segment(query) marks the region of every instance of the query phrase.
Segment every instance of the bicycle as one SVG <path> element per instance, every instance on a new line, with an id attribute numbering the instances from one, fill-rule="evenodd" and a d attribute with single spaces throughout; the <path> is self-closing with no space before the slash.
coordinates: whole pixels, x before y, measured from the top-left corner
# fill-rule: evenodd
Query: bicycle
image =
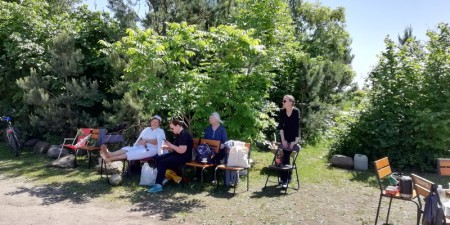
<path id="1" fill-rule="evenodd" d="M 8 126 L 6 129 L 6 135 L 8 143 L 8 144 L 11 148 L 11 152 L 17 157 L 20 155 L 21 143 L 19 140 L 19 135 L 16 129 L 13 127 L 11 122 L 12 118 L 8 116 L 2 116 L 1 119 L 1 121 L 5 121 L 6 122 Z"/>

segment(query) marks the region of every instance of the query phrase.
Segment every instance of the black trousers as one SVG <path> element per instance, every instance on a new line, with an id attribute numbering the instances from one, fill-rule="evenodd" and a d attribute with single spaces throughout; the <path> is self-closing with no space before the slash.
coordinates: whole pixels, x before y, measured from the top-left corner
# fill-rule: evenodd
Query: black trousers
<path id="1" fill-rule="evenodd" d="M 165 177 L 166 170 L 169 169 L 173 170 L 178 174 L 179 174 L 178 167 L 182 165 L 189 161 L 184 155 L 180 155 L 174 152 L 159 156 L 156 159 L 156 165 L 157 171 L 156 184 L 161 184 L 162 186 L 162 183 Z"/>

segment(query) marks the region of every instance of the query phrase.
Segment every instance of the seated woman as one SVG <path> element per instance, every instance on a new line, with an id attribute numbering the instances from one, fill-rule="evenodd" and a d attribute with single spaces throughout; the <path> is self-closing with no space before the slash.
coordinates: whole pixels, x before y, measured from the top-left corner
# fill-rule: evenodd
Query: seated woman
<path id="1" fill-rule="evenodd" d="M 162 147 L 165 137 L 164 130 L 160 128 L 161 120 L 161 116 L 156 115 L 151 118 L 150 123 L 150 127 L 146 127 L 140 134 L 137 140 L 133 146 L 128 146 L 121 149 L 113 152 L 109 152 L 105 144 L 101 146 L 101 155 L 106 164 L 112 161 L 123 160 L 136 160 L 150 157 L 154 156 L 158 154 L 161 155 L 162 153 Z"/>
<path id="2" fill-rule="evenodd" d="M 156 161 L 157 175 L 155 185 L 150 188 L 147 192 L 152 193 L 156 193 L 162 191 L 162 186 L 164 178 L 165 178 L 166 170 L 169 169 L 177 171 L 179 166 L 183 165 L 187 162 L 191 161 L 192 157 L 193 139 L 192 135 L 188 132 L 186 124 L 182 121 L 177 119 L 173 119 L 170 124 L 170 130 L 177 136 L 173 144 L 167 141 L 164 142 L 163 148 L 170 151 L 169 153 L 158 157 Z"/>
<path id="3" fill-rule="evenodd" d="M 220 163 L 220 160 L 224 159 L 225 155 L 226 155 L 224 142 L 228 141 L 227 133 L 224 127 L 221 123 L 223 123 L 219 115 L 216 111 L 209 116 L 209 121 L 210 125 L 205 129 L 205 133 L 203 138 L 208 139 L 215 140 L 219 140 L 220 142 L 219 154 L 216 155 L 215 159 L 216 163 Z"/>

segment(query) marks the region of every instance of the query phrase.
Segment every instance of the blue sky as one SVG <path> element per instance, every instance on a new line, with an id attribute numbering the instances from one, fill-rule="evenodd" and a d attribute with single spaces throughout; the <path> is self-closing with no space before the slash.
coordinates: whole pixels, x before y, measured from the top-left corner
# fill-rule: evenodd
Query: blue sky
<path id="1" fill-rule="evenodd" d="M 407 26 L 411 25 L 413 29 L 413 35 L 420 40 L 424 41 L 428 40 L 425 33 L 429 30 L 435 30 L 438 23 L 443 22 L 450 23 L 450 0 L 320 0 L 321 4 L 333 8 L 341 6 L 345 8 L 347 29 L 352 39 L 352 52 L 355 56 L 352 66 L 356 73 L 355 81 L 361 86 L 370 71 L 378 60 L 377 56 L 385 49 L 384 40 L 388 34 L 393 40 L 397 41 L 397 36 L 402 33 Z M 90 9 L 95 9 L 95 4 L 97 10 L 107 10 L 106 5 L 107 0 L 85 0 Z M 141 0 L 141 5 L 136 7 L 140 15 L 144 14 L 147 7 L 143 0 Z M 318 2 L 314 0 L 307 0 L 311 2 Z"/>
<path id="2" fill-rule="evenodd" d="M 377 57 L 385 48 L 384 39 L 388 34 L 392 40 L 397 41 L 398 34 L 402 34 L 405 28 L 410 25 L 413 29 L 413 35 L 420 40 L 427 41 L 426 31 L 431 30 L 435 30 L 439 22 L 450 23 L 450 1 L 446 0 L 321 0 L 322 5 L 334 8 L 341 6 L 345 8 L 347 29 L 352 39 L 352 51 L 355 56 L 352 65 L 356 73 L 355 81 L 361 85 L 369 72 L 378 61 Z"/>

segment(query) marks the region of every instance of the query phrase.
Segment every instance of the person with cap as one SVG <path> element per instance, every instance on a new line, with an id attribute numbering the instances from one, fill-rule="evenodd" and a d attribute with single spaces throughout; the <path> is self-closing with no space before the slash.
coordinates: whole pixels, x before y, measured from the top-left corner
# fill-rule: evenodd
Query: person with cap
<path id="1" fill-rule="evenodd" d="M 220 117 L 219 113 L 215 112 L 213 112 L 209 117 L 209 121 L 210 125 L 206 127 L 205 131 L 204 136 L 203 138 L 213 140 L 219 140 L 221 144 L 219 150 L 220 148 L 219 154 L 215 157 L 216 159 L 216 163 L 219 163 L 225 156 L 226 155 L 224 142 L 228 141 L 227 133 L 223 125 L 222 126 L 223 122 Z"/>
<path id="2" fill-rule="evenodd" d="M 151 118 L 150 123 L 150 127 L 146 127 L 140 134 L 133 146 L 128 146 L 121 149 L 117 151 L 111 152 L 107 149 L 106 145 L 101 145 L 101 156 L 107 164 L 112 161 L 125 160 L 137 160 L 163 154 L 162 146 L 164 141 L 166 137 L 163 129 L 160 128 L 161 120 L 161 116 L 156 115 Z"/>

